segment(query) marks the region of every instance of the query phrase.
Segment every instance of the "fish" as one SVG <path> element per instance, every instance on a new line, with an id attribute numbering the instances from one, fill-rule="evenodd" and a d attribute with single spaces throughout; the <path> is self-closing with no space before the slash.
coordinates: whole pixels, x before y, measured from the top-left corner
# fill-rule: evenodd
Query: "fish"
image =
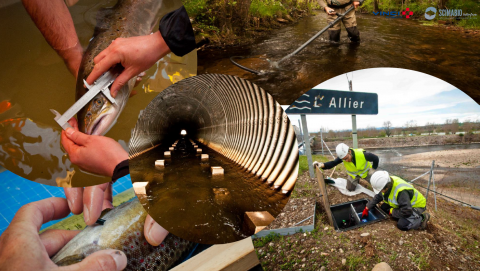
<path id="1" fill-rule="evenodd" d="M 77 263 L 96 251 L 107 249 L 114 249 L 123 251 L 126 255 L 128 260 L 127 267 L 123 270 L 132 271 L 140 270 L 151 271 L 163 271 L 169 269 L 181 260 L 194 248 L 195 244 L 171 234 L 168 234 L 164 241 L 157 247 L 150 245 L 146 240 L 143 233 L 145 219 L 147 214 L 137 197 L 132 200 L 122 204 L 115 208 L 109 211 L 100 218 L 104 220 L 103 225 L 97 224 L 87 227 L 78 234 L 61 249 L 51 260 L 60 266 L 65 266 Z"/>
<path id="2" fill-rule="evenodd" d="M 97 24 L 95 28 L 93 37 L 84 53 L 77 77 L 76 88 L 76 100 L 80 99 L 88 90 L 84 85 L 84 81 L 92 71 L 94 66 L 94 58 L 111 44 L 115 39 L 146 35 L 151 33 L 155 25 L 159 20 L 161 11 L 166 11 L 162 8 L 166 1 L 158 0 L 119 0 L 116 5 L 111 8 L 100 9 L 97 15 Z M 124 108 L 129 98 L 136 81 L 136 76 L 127 82 L 119 91 L 115 98 L 116 104 L 112 104 L 101 92 L 97 95 L 83 108 L 78 112 L 77 117 L 79 130 L 84 133 L 91 135 L 104 135 L 113 127 Z"/>

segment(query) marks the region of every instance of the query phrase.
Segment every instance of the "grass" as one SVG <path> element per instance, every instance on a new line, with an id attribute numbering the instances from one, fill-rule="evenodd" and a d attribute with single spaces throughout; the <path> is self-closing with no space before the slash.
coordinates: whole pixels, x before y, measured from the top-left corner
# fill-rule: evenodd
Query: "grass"
<path id="1" fill-rule="evenodd" d="M 273 241 L 277 241 L 283 239 L 283 236 L 280 235 L 272 232 L 266 236 L 259 238 L 253 240 L 254 246 L 257 247 L 261 247 L 268 243 Z"/>
<path id="2" fill-rule="evenodd" d="M 347 258 L 346 264 L 348 268 L 348 270 L 352 271 L 360 269 L 361 268 L 359 268 L 361 264 L 365 264 L 365 261 L 363 256 L 349 255 Z"/>
<path id="3" fill-rule="evenodd" d="M 300 155 L 299 158 L 299 175 L 302 175 L 303 173 L 308 171 L 308 163 L 306 155 Z M 324 163 L 332 160 L 332 158 L 328 156 L 318 155 L 312 155 L 313 162 L 314 161 L 322 162 Z M 343 164 L 339 164 L 336 170 L 343 171 L 345 171 Z"/>

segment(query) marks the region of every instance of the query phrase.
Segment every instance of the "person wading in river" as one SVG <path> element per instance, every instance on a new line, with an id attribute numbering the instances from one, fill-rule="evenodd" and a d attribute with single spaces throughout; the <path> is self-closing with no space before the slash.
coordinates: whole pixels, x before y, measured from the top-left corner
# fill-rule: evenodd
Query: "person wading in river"
<path id="1" fill-rule="evenodd" d="M 398 221 L 397 226 L 400 230 L 406 231 L 412 229 L 418 229 L 422 230 L 426 229 L 427 223 L 429 221 L 430 217 L 429 213 L 425 212 L 426 208 L 426 200 L 424 196 L 409 183 L 398 177 L 389 175 L 387 171 L 376 171 L 371 178 L 371 184 L 373 189 L 376 194 L 374 198 L 367 203 L 366 207 L 362 213 L 362 218 L 369 216 L 368 210 L 372 209 L 377 204 L 383 202 L 380 208 Z"/>
<path id="2" fill-rule="evenodd" d="M 325 11 L 328 15 L 327 22 L 330 23 L 336 19 L 338 13 L 344 14 L 352 5 L 356 8 L 364 1 L 362 0 L 358 1 L 346 0 L 317 0 L 319 4 Z M 355 11 L 351 11 L 343 17 L 342 21 L 345 27 L 349 37 L 350 41 L 356 43 L 360 42 L 360 33 L 358 29 L 356 20 Z M 339 21 L 328 30 L 329 36 L 329 40 L 333 42 L 340 42 L 341 22 Z"/>
<path id="3" fill-rule="evenodd" d="M 336 153 L 338 157 L 333 161 L 323 163 L 315 161 L 312 166 L 317 166 L 323 169 L 330 169 L 334 167 L 343 162 L 348 174 L 347 183 L 346 187 L 348 191 L 354 191 L 361 177 L 370 183 L 370 178 L 372 173 L 370 171 L 371 168 L 375 169 L 378 167 L 379 161 L 378 156 L 368 152 L 366 152 L 362 149 L 353 149 L 349 148 L 345 143 L 339 143 L 336 148 Z"/>

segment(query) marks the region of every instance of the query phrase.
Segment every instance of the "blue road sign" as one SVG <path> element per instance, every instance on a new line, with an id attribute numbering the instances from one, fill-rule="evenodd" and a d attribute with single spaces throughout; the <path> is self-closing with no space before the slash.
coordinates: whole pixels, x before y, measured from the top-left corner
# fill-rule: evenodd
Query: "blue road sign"
<path id="1" fill-rule="evenodd" d="M 304 94 L 288 107 L 285 112 L 288 114 L 345 114 L 354 115 L 369 114 L 373 115 L 378 114 L 378 95 L 374 93 L 356 92 L 348 91 L 328 90 L 322 89 L 312 89 Z"/>

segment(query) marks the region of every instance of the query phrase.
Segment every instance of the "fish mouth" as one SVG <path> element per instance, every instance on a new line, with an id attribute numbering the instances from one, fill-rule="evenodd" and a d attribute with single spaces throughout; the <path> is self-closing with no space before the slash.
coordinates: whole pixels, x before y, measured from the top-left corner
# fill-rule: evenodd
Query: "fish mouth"
<path id="1" fill-rule="evenodd" d="M 102 131 L 104 126 L 109 126 L 107 125 L 103 125 L 104 120 L 106 120 L 109 115 L 110 114 L 106 114 L 104 115 L 103 115 L 95 121 L 87 133 L 87 134 L 92 135 L 101 135 L 103 131 Z"/>

